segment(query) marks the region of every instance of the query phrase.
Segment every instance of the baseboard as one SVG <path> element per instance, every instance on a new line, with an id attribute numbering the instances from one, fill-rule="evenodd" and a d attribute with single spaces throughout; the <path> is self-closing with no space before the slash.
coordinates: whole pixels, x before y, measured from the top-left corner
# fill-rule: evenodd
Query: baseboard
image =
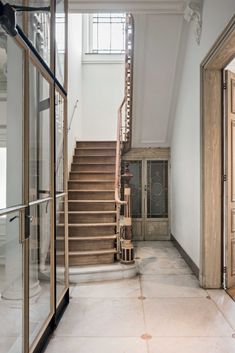
<path id="1" fill-rule="evenodd" d="M 199 269 L 198 267 L 191 258 L 185 251 L 178 242 L 172 234 L 171 235 L 171 240 L 181 255 L 184 260 L 190 268 L 196 277 L 199 279 Z"/>

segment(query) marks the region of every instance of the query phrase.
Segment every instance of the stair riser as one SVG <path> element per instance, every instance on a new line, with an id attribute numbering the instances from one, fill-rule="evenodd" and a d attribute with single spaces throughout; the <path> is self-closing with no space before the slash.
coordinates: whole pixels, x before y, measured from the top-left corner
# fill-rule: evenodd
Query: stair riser
<path id="1" fill-rule="evenodd" d="M 64 253 L 64 241 L 60 240 L 56 240 L 56 250 L 59 251 L 63 251 Z"/>
<path id="2" fill-rule="evenodd" d="M 102 240 L 93 241 L 95 240 L 91 241 L 70 241 L 69 244 L 69 251 L 80 251 L 105 250 L 109 250 L 114 249 L 115 245 L 115 244 L 114 240 Z"/>
<path id="3" fill-rule="evenodd" d="M 93 148 L 95 149 L 100 147 L 101 148 L 116 148 L 116 142 L 114 141 L 86 141 L 82 142 L 80 141 L 76 143 L 76 147 L 79 148 Z"/>
<path id="4" fill-rule="evenodd" d="M 70 173 L 70 180 L 93 180 L 97 181 L 102 180 L 115 180 L 115 173 L 110 174 L 102 173 Z"/>
<path id="5" fill-rule="evenodd" d="M 70 227 L 69 225 L 69 231 L 68 229 L 69 237 L 90 236 L 95 236 L 106 235 L 115 234 L 116 228 L 115 226 L 107 226 L 91 227 L 93 226 L 87 227 Z"/>
<path id="6" fill-rule="evenodd" d="M 56 216 L 57 223 L 61 224 L 65 224 L 65 220 L 64 213 L 58 213 Z M 63 211 L 64 210 L 60 211 L 63 212 Z"/>
<path id="7" fill-rule="evenodd" d="M 113 200 L 114 198 L 114 192 L 84 192 L 74 191 L 70 191 L 69 190 L 68 195 L 69 200 Z"/>
<path id="8" fill-rule="evenodd" d="M 105 254 L 103 255 L 95 255 L 87 256 L 89 255 L 83 256 L 69 256 L 69 266 L 78 266 L 87 265 L 106 264 L 113 263 L 114 261 L 114 254 Z"/>
<path id="9" fill-rule="evenodd" d="M 93 157 L 77 156 L 73 156 L 73 162 L 76 163 L 82 163 L 86 164 L 87 163 L 104 164 L 115 163 L 115 157 L 109 156 L 97 156 Z"/>
<path id="10" fill-rule="evenodd" d="M 75 171 L 88 172 L 110 172 L 115 173 L 115 165 L 113 164 L 108 165 L 106 164 L 102 165 L 96 164 L 98 165 L 94 164 L 86 165 L 72 164 L 71 167 L 71 171 Z"/>
<path id="11" fill-rule="evenodd" d="M 111 223 L 115 222 L 116 218 L 116 215 L 114 214 L 108 215 L 110 214 L 105 215 L 83 214 L 77 214 L 69 213 L 68 216 L 69 224 L 73 224 L 90 223 Z"/>
<path id="12" fill-rule="evenodd" d="M 70 212 L 71 211 L 115 211 L 115 203 L 97 203 L 91 202 L 93 203 L 79 202 L 69 202 L 68 207 Z"/>
<path id="13" fill-rule="evenodd" d="M 111 190 L 115 188 L 114 183 L 115 182 L 106 182 L 102 183 L 90 182 L 82 182 L 82 183 L 75 181 L 70 182 L 69 180 L 68 185 L 68 189 L 71 190 L 106 190 Z"/>
<path id="14" fill-rule="evenodd" d="M 114 156 L 116 155 L 116 151 L 115 149 L 111 149 L 107 148 L 108 149 L 75 149 L 75 155 L 78 156 L 105 156 Z"/>

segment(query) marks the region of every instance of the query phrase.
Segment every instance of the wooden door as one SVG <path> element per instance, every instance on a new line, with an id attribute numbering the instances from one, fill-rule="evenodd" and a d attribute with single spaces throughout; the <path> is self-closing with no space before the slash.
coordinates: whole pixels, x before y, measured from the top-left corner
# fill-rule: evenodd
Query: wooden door
<path id="1" fill-rule="evenodd" d="M 144 240 L 148 241 L 157 240 L 169 240 L 168 192 L 168 160 L 150 159 L 143 158 L 138 160 L 127 160 L 123 163 L 128 163 L 129 169 L 133 176 L 130 182 L 131 188 L 131 203 L 132 225 L 133 240 Z"/>
<path id="2" fill-rule="evenodd" d="M 225 112 L 227 131 L 227 146 L 226 150 L 227 154 L 227 177 L 226 198 L 227 208 L 226 212 L 227 216 L 226 228 L 227 232 L 226 237 L 226 250 L 227 284 L 227 289 L 235 285 L 235 74 L 227 70 L 225 73 L 226 80 L 225 101 Z"/>
<path id="3" fill-rule="evenodd" d="M 144 213 L 144 240 L 148 241 L 157 240 L 169 240 L 168 209 L 168 160 L 146 160 L 145 163 L 144 189 L 145 193 L 144 202 L 145 202 Z"/>

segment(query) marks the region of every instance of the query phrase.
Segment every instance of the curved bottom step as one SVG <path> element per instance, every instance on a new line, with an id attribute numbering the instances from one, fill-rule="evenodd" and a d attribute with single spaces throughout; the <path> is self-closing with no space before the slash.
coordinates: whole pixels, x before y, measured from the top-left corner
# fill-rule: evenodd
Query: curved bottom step
<path id="1" fill-rule="evenodd" d="M 91 265 L 87 266 L 71 267 L 69 270 L 69 279 L 71 284 L 76 283 L 81 283 L 96 282 L 110 280 L 118 280 L 128 278 L 132 278 L 136 276 L 138 272 L 137 265 L 136 263 L 132 264 L 126 265 L 116 262 L 116 263 L 104 265 L 97 265 L 95 266 Z"/>

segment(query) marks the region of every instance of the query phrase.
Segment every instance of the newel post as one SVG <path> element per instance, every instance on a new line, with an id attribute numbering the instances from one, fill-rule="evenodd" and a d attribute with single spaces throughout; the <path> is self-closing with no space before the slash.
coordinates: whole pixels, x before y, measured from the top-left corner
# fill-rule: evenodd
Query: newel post
<path id="1" fill-rule="evenodd" d="M 124 200 L 126 203 L 124 207 L 124 230 L 121 241 L 121 263 L 126 264 L 130 264 L 134 263 L 134 249 L 132 241 L 132 228 L 131 207 L 131 192 L 130 181 L 133 176 L 130 172 L 129 169 L 129 164 L 126 164 L 124 174 L 123 173 L 122 177 L 124 180 Z"/>

